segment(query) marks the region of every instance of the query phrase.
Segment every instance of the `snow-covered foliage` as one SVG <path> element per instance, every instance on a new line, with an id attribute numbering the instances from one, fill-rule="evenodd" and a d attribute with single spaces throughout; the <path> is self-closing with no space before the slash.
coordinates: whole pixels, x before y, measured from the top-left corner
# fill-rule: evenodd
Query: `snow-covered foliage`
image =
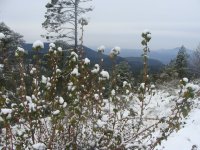
<path id="1" fill-rule="evenodd" d="M 43 143 L 35 143 L 37 144 L 33 144 L 32 147 L 34 150 L 45 150 L 46 149 L 46 145 Z"/>
<path id="2" fill-rule="evenodd" d="M 182 128 L 177 132 L 174 131 L 168 138 L 167 140 L 163 141 L 163 142 L 159 147 L 158 145 L 157 149 L 162 150 L 178 150 L 176 149 L 185 150 L 199 150 L 200 146 L 199 140 L 200 136 L 199 137 L 200 127 L 200 120 L 199 115 L 200 117 L 199 101 L 198 99 L 194 99 L 195 105 L 198 108 L 194 108 L 190 114 L 184 121 L 185 122 Z"/>
<path id="3" fill-rule="evenodd" d="M 100 80 L 108 80 L 109 78 L 109 73 L 106 71 L 102 70 L 100 73 Z"/>
<path id="4" fill-rule="evenodd" d="M 90 71 L 93 73 L 94 73 L 94 74 L 99 72 L 100 68 L 99 64 L 95 64 L 94 69 Z"/>
<path id="5" fill-rule="evenodd" d="M 23 54 L 16 57 L 18 63 L 19 79 L 16 91 L 1 90 L 0 95 L 0 148 L 7 149 L 33 149 L 37 150 L 50 149 L 103 149 L 101 150 L 130 149 L 140 150 L 143 149 L 155 149 L 161 142 L 169 137 L 171 133 L 182 128 L 184 119 L 195 106 L 200 89 L 199 85 L 197 85 L 184 78 L 180 81 L 180 89 L 175 89 L 173 95 L 166 91 L 162 90 L 156 90 L 156 86 L 149 81 L 148 75 L 146 69 L 145 80 L 139 85 L 134 87 L 126 80 L 122 82 L 122 87 L 117 86 L 116 81 L 115 72 L 114 68 L 111 72 L 105 71 L 102 65 L 96 64 L 92 67 L 88 58 L 82 59 L 74 52 L 68 57 L 64 67 L 60 64 L 62 51 L 57 48 L 51 43 L 49 48 L 53 50 L 48 52 L 48 58 L 49 70 L 41 72 L 40 67 L 40 60 L 36 59 L 30 70 L 24 70 Z M 144 39 L 146 43 L 144 46 L 144 52 L 148 47 L 149 32 L 145 32 Z M 120 47 L 115 47 L 112 51 L 113 55 L 117 56 L 120 51 Z M 33 47 L 37 49 L 42 46 L 39 41 Z M 31 85 L 26 84 L 27 77 L 30 81 Z"/>
<path id="6" fill-rule="evenodd" d="M 5 35 L 2 33 L 0 33 L 0 40 L 5 38 Z"/>
<path id="7" fill-rule="evenodd" d="M 88 25 L 88 19 L 84 18 L 86 17 L 81 17 L 78 22 L 83 26 Z"/>
<path id="8" fill-rule="evenodd" d="M 61 52 L 63 51 L 61 47 L 57 47 L 59 48 L 57 49 L 60 53 Z"/>
<path id="9" fill-rule="evenodd" d="M 105 51 L 105 47 L 106 46 L 102 45 L 101 46 L 97 48 L 98 52 L 103 53 Z"/>
<path id="10" fill-rule="evenodd" d="M 49 46 L 51 48 L 55 48 L 57 46 L 53 43 L 50 43 Z"/>
<path id="11" fill-rule="evenodd" d="M 90 60 L 87 58 L 84 59 L 84 64 L 88 65 L 89 63 L 90 65 Z"/>
<path id="12" fill-rule="evenodd" d="M 113 57 L 115 57 L 120 54 L 121 48 L 117 46 L 115 47 L 111 50 L 110 55 L 111 59 Z"/>
<path id="13" fill-rule="evenodd" d="M 44 47 L 44 43 L 42 41 L 38 40 L 34 42 L 32 47 L 34 47 L 32 48 L 38 50 L 39 49 L 43 49 Z"/>

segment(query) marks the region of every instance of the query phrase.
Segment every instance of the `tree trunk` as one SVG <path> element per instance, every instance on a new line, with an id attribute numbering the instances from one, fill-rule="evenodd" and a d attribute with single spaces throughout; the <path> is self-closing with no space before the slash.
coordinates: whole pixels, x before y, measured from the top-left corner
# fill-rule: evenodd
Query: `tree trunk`
<path id="1" fill-rule="evenodd" d="M 78 48 L 78 0 L 75 0 L 75 9 L 74 14 L 75 18 L 74 16 L 75 21 L 74 19 L 75 23 L 75 40 L 74 43 L 75 41 L 74 46 L 74 50 L 77 54 Z"/>

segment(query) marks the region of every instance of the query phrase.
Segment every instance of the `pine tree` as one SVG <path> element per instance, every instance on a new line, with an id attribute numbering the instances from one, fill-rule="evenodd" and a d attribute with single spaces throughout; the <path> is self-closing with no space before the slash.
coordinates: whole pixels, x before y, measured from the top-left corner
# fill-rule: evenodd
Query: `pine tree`
<path id="1" fill-rule="evenodd" d="M 48 39 L 67 39 L 68 43 L 73 42 L 75 51 L 77 51 L 78 43 L 78 22 L 82 14 L 84 14 L 92 10 L 92 8 L 91 7 L 87 8 L 82 7 L 81 4 L 92 0 L 52 0 L 50 4 L 49 2 L 46 6 L 47 10 L 45 14 L 45 20 L 42 25 L 47 31 L 48 32 L 46 35 L 42 35 Z"/>
<path id="2" fill-rule="evenodd" d="M 188 64 L 187 59 L 188 56 L 186 52 L 186 48 L 184 46 L 180 46 L 182 47 L 180 48 L 176 58 L 175 67 L 177 71 L 179 77 L 182 78 L 187 76 L 187 68 Z"/>
<path id="3" fill-rule="evenodd" d="M 1 77 L 0 81 L 3 86 L 3 82 L 5 87 L 6 87 L 10 86 L 14 88 L 13 85 L 14 82 L 13 81 L 12 69 L 15 65 L 14 56 L 15 51 L 19 45 L 20 47 L 24 41 L 22 38 L 23 36 L 18 33 L 15 32 L 8 27 L 5 23 L 1 22 L 0 23 L 0 33 L 4 34 L 5 36 L 5 38 L 1 39 L 0 42 L 0 63 L 2 67 L 1 72 L 0 79 Z"/>
<path id="4" fill-rule="evenodd" d="M 200 64 L 199 66 L 200 62 L 200 44 L 199 44 L 195 51 L 194 51 L 192 59 L 191 66 L 192 68 L 191 69 L 194 74 L 199 75 L 200 75 Z"/>
<path id="5" fill-rule="evenodd" d="M 124 61 L 122 62 L 121 62 L 117 65 L 115 67 L 114 74 L 115 72 L 116 79 L 116 83 L 121 89 L 123 85 L 124 80 L 125 81 L 129 83 L 132 84 L 133 80 L 133 76 L 131 70 L 130 72 L 131 68 L 130 65 L 126 62 Z"/>

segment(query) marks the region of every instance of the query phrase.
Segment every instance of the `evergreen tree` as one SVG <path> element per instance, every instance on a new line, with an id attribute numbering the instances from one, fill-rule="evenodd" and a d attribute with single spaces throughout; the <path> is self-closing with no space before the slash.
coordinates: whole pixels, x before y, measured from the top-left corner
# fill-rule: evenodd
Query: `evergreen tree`
<path id="1" fill-rule="evenodd" d="M 192 68 L 191 69 L 194 74 L 199 75 L 200 75 L 200 44 L 199 44 L 195 51 L 194 51 L 192 59 L 191 66 Z"/>
<path id="2" fill-rule="evenodd" d="M 0 22 L 0 33 L 3 33 L 5 36 L 5 38 L 3 39 L 1 44 L 3 48 L 4 48 L 9 51 L 13 51 L 24 42 L 23 37 L 23 36 L 18 33 L 17 33 L 10 29 L 11 28 L 7 26 L 4 22 Z"/>
<path id="3" fill-rule="evenodd" d="M 179 77 L 182 78 L 186 76 L 187 76 L 187 68 L 188 64 L 187 60 L 188 54 L 187 56 L 186 50 L 184 46 L 180 46 L 182 47 L 180 48 L 176 58 L 175 67 L 177 71 Z"/>
<path id="4" fill-rule="evenodd" d="M 15 88 L 13 84 L 14 84 L 12 73 L 13 73 L 12 67 L 13 69 L 15 65 L 14 56 L 15 51 L 19 45 L 20 47 L 24 41 L 22 38 L 24 37 L 18 33 L 15 32 L 8 27 L 5 23 L 1 22 L 0 23 L 0 33 L 4 34 L 5 36 L 4 38 L 0 40 L 0 60 L 1 70 L 0 81 L 3 86 L 8 87 L 10 86 L 11 87 Z"/>
<path id="5" fill-rule="evenodd" d="M 92 10 L 92 8 L 87 8 L 81 7 L 81 4 L 92 0 L 52 0 L 50 4 L 49 2 L 46 6 L 47 10 L 45 14 L 45 20 L 42 25 L 47 31 L 48 33 L 45 35 L 43 36 L 46 37 L 48 39 L 62 39 L 64 38 L 68 40 L 68 42 L 75 42 L 73 43 L 74 45 L 75 51 L 77 50 L 78 42 L 78 22 L 82 14 L 84 14 L 87 12 Z"/>
<path id="6" fill-rule="evenodd" d="M 122 62 L 121 62 L 117 65 L 115 67 L 114 74 L 115 72 L 116 80 L 116 84 L 120 87 L 122 88 L 124 80 L 125 81 L 129 83 L 132 84 L 133 80 L 133 76 L 131 70 L 130 72 L 131 68 L 130 65 L 126 62 L 124 61 Z"/>

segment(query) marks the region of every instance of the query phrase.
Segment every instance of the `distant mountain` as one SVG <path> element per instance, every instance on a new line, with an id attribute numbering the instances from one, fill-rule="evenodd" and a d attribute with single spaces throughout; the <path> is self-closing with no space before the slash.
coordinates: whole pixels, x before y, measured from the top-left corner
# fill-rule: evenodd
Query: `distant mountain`
<path id="1" fill-rule="evenodd" d="M 178 48 L 168 49 L 164 49 L 150 50 L 149 57 L 150 58 L 158 60 L 165 64 L 168 64 L 172 59 L 176 58 L 178 52 L 180 48 L 181 47 L 176 47 Z M 122 53 L 118 56 L 125 57 L 141 57 L 141 55 L 143 51 L 140 49 L 122 49 L 121 52 Z M 192 50 L 188 49 L 186 49 L 188 54 L 190 55 L 194 52 Z M 108 48 L 105 53 L 108 54 L 109 54 L 110 49 L 109 51 Z"/>
<path id="2" fill-rule="evenodd" d="M 33 44 L 29 43 L 23 43 L 22 46 L 25 50 L 29 52 L 33 50 L 32 49 Z M 49 43 L 44 43 L 44 49 L 41 50 L 40 53 L 48 53 L 49 49 Z"/>
<path id="3" fill-rule="evenodd" d="M 139 74 L 143 67 L 143 61 L 141 57 L 130 57 L 124 58 L 120 56 L 118 58 L 117 56 L 114 62 L 113 62 L 108 55 L 104 54 L 101 54 L 101 56 L 98 52 L 91 49 L 87 47 L 84 47 L 84 52 L 85 50 L 84 57 L 90 58 L 89 59 L 91 60 L 91 64 L 93 65 L 95 64 L 99 64 L 100 60 L 103 59 L 103 68 L 107 70 L 109 70 L 112 68 L 112 64 L 114 63 L 117 64 L 124 61 L 129 62 L 127 63 L 131 66 L 131 70 L 132 70 L 134 74 Z M 149 67 L 151 72 L 157 72 L 164 66 L 163 63 L 158 60 L 153 59 L 149 59 Z M 33 51 L 32 50 L 32 44 L 28 43 L 24 43 L 23 46 L 23 47 L 28 53 L 29 58 L 36 53 Z M 44 50 L 43 48 L 40 52 L 41 55 L 48 53 L 49 47 L 49 43 L 44 43 Z M 131 56 L 133 55 L 128 55 Z"/>
<path id="4" fill-rule="evenodd" d="M 87 47 L 84 47 L 85 55 L 85 57 L 89 58 L 91 60 L 92 64 L 99 64 L 101 58 L 102 60 L 103 58 L 103 68 L 108 70 L 111 69 L 113 63 L 116 63 L 117 64 L 121 62 L 126 61 L 126 59 L 121 57 L 116 57 L 116 58 L 115 62 L 112 61 L 108 55 L 102 54 L 101 55 L 96 51 L 93 50 Z"/>
<path id="5" fill-rule="evenodd" d="M 140 72 L 143 68 L 143 58 L 141 57 L 126 57 L 125 59 L 127 60 L 133 70 L 133 71 L 135 74 L 139 74 Z M 154 73 L 156 73 L 160 71 L 164 66 L 164 65 L 161 61 L 154 59 L 148 59 L 149 72 Z"/>
<path id="6" fill-rule="evenodd" d="M 112 61 L 108 55 L 102 54 L 100 56 L 98 52 L 91 49 L 87 47 L 84 47 L 84 52 L 85 50 L 84 57 L 90 58 L 91 62 L 93 65 L 99 63 L 102 58 L 103 60 L 103 65 L 104 69 L 105 69 L 109 70 L 111 67 L 113 62 Z M 27 51 L 28 51 L 29 55 L 32 55 L 36 53 L 33 51 L 32 50 L 32 44 L 30 43 L 25 43 L 21 46 Z M 40 52 L 41 55 L 48 53 L 49 49 L 49 43 L 44 43 L 44 50 L 43 48 Z M 115 63 L 119 63 L 123 61 L 127 61 L 125 59 L 121 57 L 117 57 Z"/>

